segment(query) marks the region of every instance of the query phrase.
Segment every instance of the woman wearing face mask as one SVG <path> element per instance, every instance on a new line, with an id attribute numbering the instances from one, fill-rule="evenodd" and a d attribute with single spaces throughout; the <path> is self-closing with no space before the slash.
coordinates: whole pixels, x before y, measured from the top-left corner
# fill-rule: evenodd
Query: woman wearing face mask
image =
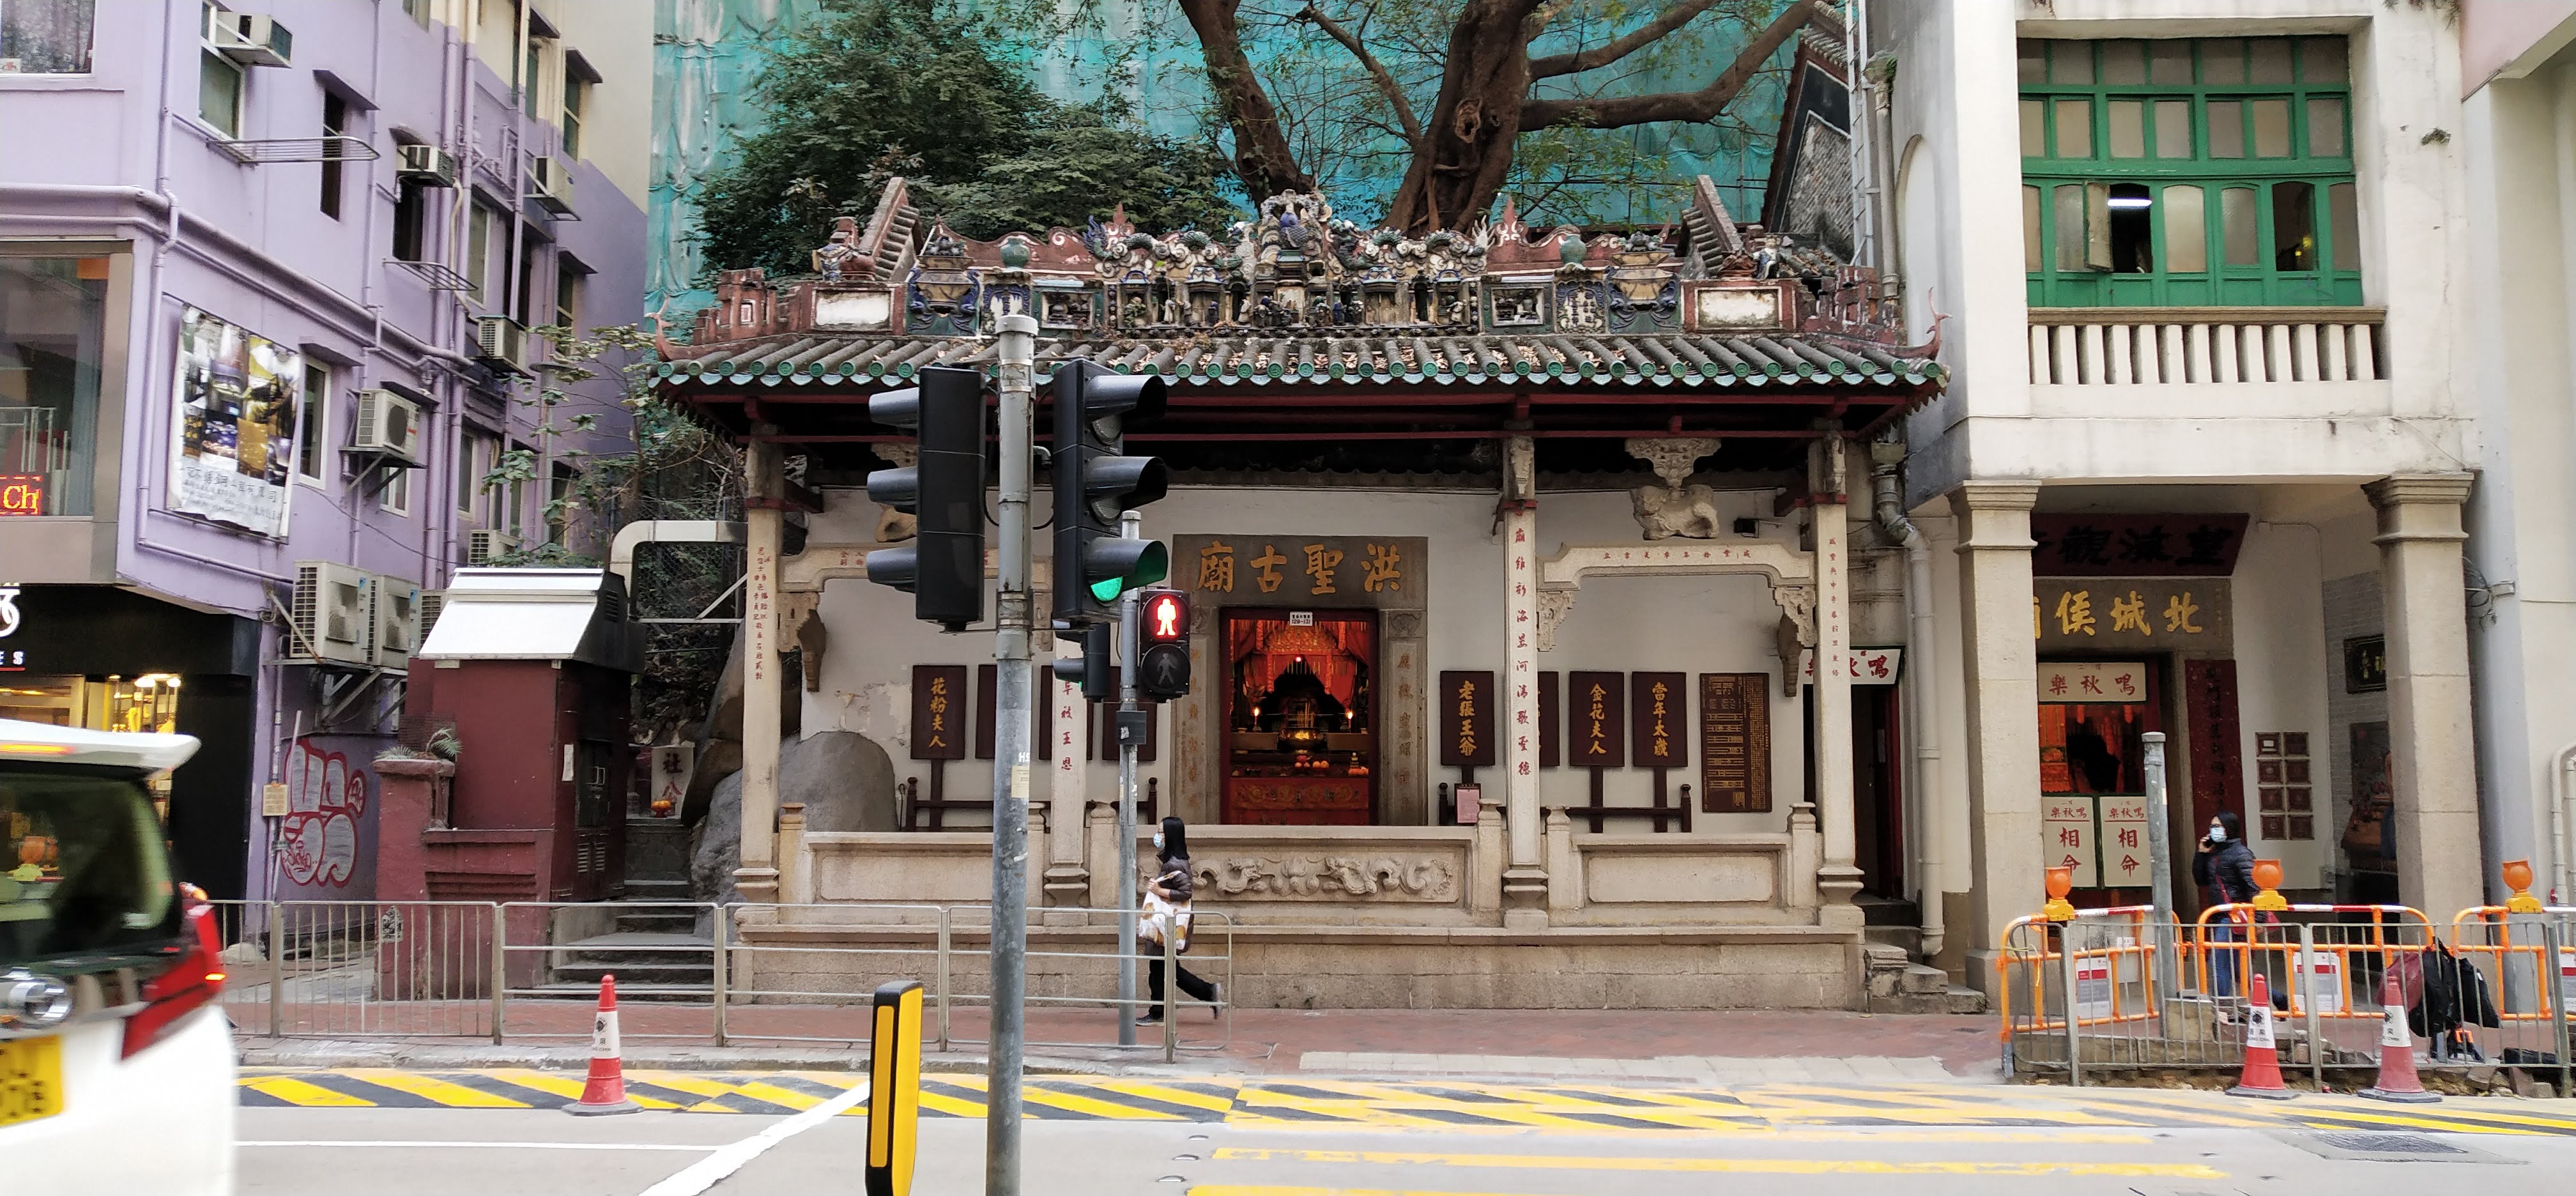
<path id="1" fill-rule="evenodd" d="M 1152 840 L 1158 857 L 1154 875 L 1147 881 L 1144 902 L 1146 916 L 1140 924 L 1140 952 L 1148 956 L 1148 1011 L 1136 1019 L 1139 1026 L 1159 1023 L 1166 1014 L 1163 935 L 1171 934 L 1174 954 L 1186 952 L 1189 940 L 1193 880 L 1183 819 L 1165 816 Z M 1213 1015 L 1221 1010 L 1221 989 L 1174 963 L 1176 984 L 1192 999 L 1209 1004 Z"/>
<path id="2" fill-rule="evenodd" d="M 2211 820 L 2199 842 L 2193 862 L 2194 880 L 2210 893 L 2211 904 L 2249 904 L 2258 891 L 2252 876 L 2253 853 L 2243 838 L 2241 817 L 2232 811 L 2222 810 Z M 2216 953 L 2213 982 L 2213 996 L 2233 996 L 2237 952 L 2223 950 Z M 2223 924 L 2212 927 L 2213 941 L 2232 942 L 2238 938 L 2234 926 Z"/>

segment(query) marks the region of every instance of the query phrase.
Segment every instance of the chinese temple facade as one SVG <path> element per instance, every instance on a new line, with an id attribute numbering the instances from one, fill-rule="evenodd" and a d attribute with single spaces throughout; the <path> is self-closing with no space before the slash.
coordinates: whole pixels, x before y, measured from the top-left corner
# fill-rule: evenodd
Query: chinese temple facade
<path id="1" fill-rule="evenodd" d="M 795 281 L 736 271 L 664 368 L 665 392 L 753 450 L 749 657 L 742 894 L 788 902 L 976 900 L 988 890 L 992 642 L 913 621 L 909 596 L 863 582 L 865 555 L 909 535 L 909 521 L 867 501 L 863 475 L 902 456 L 904 434 L 869 423 L 865 399 L 937 364 L 993 369 L 996 320 L 1023 311 L 1039 319 L 1039 378 L 1071 356 L 1166 379 L 1170 410 L 1128 436 L 1172 468 L 1171 494 L 1142 512 L 1193 601 L 1191 694 L 1156 711 L 1140 770 L 1154 811 L 1189 819 L 1204 903 L 1238 921 L 1237 999 L 1260 1005 L 1844 1006 L 1858 1000 L 1868 906 L 1905 898 L 1897 686 L 1906 668 L 1902 559 L 1867 511 L 1873 462 L 1893 462 L 1891 429 L 1941 388 L 1945 372 L 1896 328 L 1875 276 L 1806 241 L 1738 224 L 1704 180 L 1679 225 L 1618 235 L 1526 227 L 1510 211 L 1473 231 L 1413 237 L 1338 221 L 1321 197 L 1278 195 L 1233 229 L 1156 234 L 1113 220 L 978 243 L 924 220 L 896 181 L 868 221 L 844 219 Z M 1042 674 L 1032 892 L 1052 907 L 1106 906 L 1114 890 L 1114 732 L 1075 688 Z M 802 644 L 803 729 L 864 734 L 895 758 L 903 830 L 767 835 L 780 794 L 764 784 L 760 669 Z M 802 521 L 801 547 L 769 539 L 762 520 Z"/>
<path id="2" fill-rule="evenodd" d="M 2564 754 L 2576 713 L 2543 663 L 2566 636 L 2548 469 L 2524 462 L 2524 506 L 2496 471 L 2562 443 L 2544 301 L 2490 319 L 2471 267 L 2519 260 L 2492 232 L 2556 211 L 2537 166 L 2481 147 L 2532 87 L 2487 9 L 2316 0 L 1872 5 L 1871 45 L 1801 38 L 1764 210 L 1731 214 L 1704 182 L 1671 228 L 1586 235 L 1515 218 L 1428 238 L 1352 227 L 1315 196 L 1279 195 L 1232 229 L 1169 233 L 1110 222 L 972 242 L 927 221 L 895 183 L 868 218 L 821 231 L 810 276 L 733 272 L 664 368 L 665 393 L 754 449 L 752 672 L 800 648 L 802 732 L 852 731 L 893 757 L 905 830 L 800 834 L 762 770 L 778 749 L 746 731 L 744 895 L 836 904 L 986 895 L 990 645 L 912 621 L 908 596 L 858 582 L 867 553 L 910 532 L 858 489 L 903 438 L 867 421 L 864 399 L 936 363 L 990 368 L 998 315 L 1038 317 L 1040 374 L 1072 355 L 1167 379 L 1171 410 L 1130 438 L 1172 465 L 1173 493 L 1143 513 L 1194 603 L 1192 695 L 1156 712 L 1143 771 L 1151 808 L 1190 819 L 1203 903 L 1238 920 L 1237 1000 L 1255 1005 L 1701 1007 L 1943 1005 L 1950 984 L 1988 988 L 2004 928 L 2040 906 L 2044 868 L 2070 869 L 2079 906 L 2145 901 L 2153 880 L 2146 735 L 2164 734 L 2175 892 L 2193 915 L 2192 844 L 2229 812 L 2294 901 L 2404 902 L 2438 922 L 2488 897 L 2497 861 L 2565 858 Z M 1110 721 L 1048 679 L 1032 892 L 1051 907 L 1103 906 L 1115 892 Z M 2482 401 L 2538 431 L 2479 436 Z M 1884 50 L 1903 69 L 1861 86 L 1849 66 Z M 2463 80 L 2463 42 L 2492 61 Z M 2501 214 L 2465 219 L 2464 193 Z"/>

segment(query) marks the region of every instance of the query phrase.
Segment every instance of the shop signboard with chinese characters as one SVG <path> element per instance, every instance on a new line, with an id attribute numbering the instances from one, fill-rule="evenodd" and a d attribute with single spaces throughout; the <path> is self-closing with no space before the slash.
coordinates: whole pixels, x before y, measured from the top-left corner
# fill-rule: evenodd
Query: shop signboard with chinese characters
<path id="1" fill-rule="evenodd" d="M 1214 597 L 1219 605 L 1277 605 L 1415 608 L 1425 605 L 1421 576 L 1428 557 L 1428 538 L 1276 535 L 1186 534 L 1172 537 L 1172 577 L 1186 589 Z"/>
<path id="2" fill-rule="evenodd" d="M 1899 681 L 1904 648 L 1899 647 L 1853 647 L 1848 651 L 1849 669 L 1847 674 L 1854 685 L 1895 685 Z M 1814 679 L 1814 652 L 1802 653 L 1804 679 L 1811 684 Z"/>
<path id="3" fill-rule="evenodd" d="M 2038 578 L 2034 582 L 2033 624 L 2039 652 L 2179 651 L 2219 655 L 2232 653 L 2232 601 L 2229 581 L 2219 578 Z"/>
<path id="4" fill-rule="evenodd" d="M 303 355 L 294 347 L 259 337 L 197 308 L 186 307 L 180 327 L 167 493 L 169 508 L 282 539 L 287 533 L 291 471 L 303 394 Z"/>
<path id="5" fill-rule="evenodd" d="M 2081 578 L 2128 577 L 2187 577 L 2224 578 L 2232 574 L 2251 517 L 2244 514 L 2168 514 L 2036 513 L 2031 516 L 2033 541 L 2032 567 L 2035 576 Z"/>
<path id="6" fill-rule="evenodd" d="M 2101 884 L 2096 835 L 2097 825 L 2096 798 L 2086 795 L 2043 796 L 2042 856 L 2046 866 L 2072 868 L 2074 888 L 2095 888 Z"/>
<path id="7" fill-rule="evenodd" d="M 2131 661 L 2110 662 L 2088 661 L 2079 662 L 2041 661 L 2038 666 L 2038 700 L 2043 703 L 2135 703 L 2148 701 L 2147 671 L 2143 662 Z"/>
<path id="8" fill-rule="evenodd" d="M 2108 795 L 2094 798 L 2099 812 L 2100 883 L 2108 887 L 2147 887 L 2152 885 L 2152 871 L 2147 843 L 2149 820 L 2147 799 L 2141 795 Z"/>

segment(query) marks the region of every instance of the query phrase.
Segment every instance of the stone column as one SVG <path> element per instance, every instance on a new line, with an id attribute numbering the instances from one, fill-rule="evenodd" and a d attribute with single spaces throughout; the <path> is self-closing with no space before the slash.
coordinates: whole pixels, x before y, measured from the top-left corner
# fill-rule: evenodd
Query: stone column
<path id="1" fill-rule="evenodd" d="M 2036 683 L 2036 643 L 2029 515 L 2040 490 L 2036 481 L 1967 482 L 1949 496 L 1960 531 L 1961 585 L 1970 811 L 1970 874 L 1976 877 L 1970 926 L 1962 927 L 1970 982 L 1984 988 L 1993 984 L 1993 963 L 2004 929 L 2014 918 L 2036 911 L 2043 902 Z"/>
<path id="2" fill-rule="evenodd" d="M 1815 788 L 1824 859 L 1817 876 L 1824 924 L 1858 927 L 1863 915 L 1852 902 L 1863 881 L 1857 864 L 1853 783 L 1849 600 L 1848 508 L 1845 502 L 1845 449 L 1839 435 L 1828 435 L 1811 447 L 1810 462 L 1814 504 L 1811 509 L 1817 582 L 1813 715 L 1809 731 L 1814 737 Z"/>
<path id="3" fill-rule="evenodd" d="M 1059 766 L 1049 774 L 1043 883 L 1044 905 L 1079 906 L 1088 904 L 1093 879 L 1085 859 L 1088 829 L 1087 771 L 1080 762 L 1081 751 L 1058 748 Z M 1046 662 L 1054 658 L 1080 658 L 1079 640 L 1066 636 L 1053 638 L 1053 649 L 1038 652 L 1032 686 L 1033 702 L 1053 701 L 1057 708 L 1054 726 L 1060 730 L 1082 727 L 1083 704 L 1077 683 L 1056 678 Z M 1115 793 L 1106 808 L 1111 818 L 1112 867 L 1105 871 L 1115 884 L 1114 845 Z M 1143 785 L 1140 766 L 1140 817 Z M 1099 905 L 1115 906 L 1114 898 Z"/>
<path id="4" fill-rule="evenodd" d="M 1507 690 L 1512 732 L 1505 739 L 1505 808 L 1509 851 L 1503 878 L 1504 924 L 1517 927 L 1545 927 L 1547 890 L 1539 793 L 1537 642 L 1538 574 L 1534 442 L 1525 435 L 1506 439 L 1502 526 L 1508 617 L 1506 629 Z"/>
<path id="5" fill-rule="evenodd" d="M 779 571 L 784 521 L 782 455 L 776 444 L 756 441 L 746 446 L 747 528 L 743 678 L 744 682 L 741 861 L 735 884 L 746 904 L 775 902 L 779 893 L 775 825 L 779 801 L 778 772 L 782 727 L 779 646 Z M 754 424 L 754 433 L 775 432 L 771 425 Z"/>
<path id="6" fill-rule="evenodd" d="M 2469 474 L 2392 476 L 2364 487 L 2379 515 L 2388 681 L 2387 687 L 2394 794 L 2389 827 L 2395 836 L 2400 899 L 2442 924 L 2457 910 L 2482 903 L 2482 846 L 2476 791 L 2464 588 L 2462 506 L 2472 487 Z"/>

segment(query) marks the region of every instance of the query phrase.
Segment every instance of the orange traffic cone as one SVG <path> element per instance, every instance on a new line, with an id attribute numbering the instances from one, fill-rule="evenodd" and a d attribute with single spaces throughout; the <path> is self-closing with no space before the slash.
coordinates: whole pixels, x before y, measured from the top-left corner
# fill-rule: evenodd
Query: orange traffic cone
<path id="1" fill-rule="evenodd" d="M 2435 1103 L 2442 1099 L 2421 1085 L 2413 1055 L 2411 1037 L 2406 1019 L 2405 1000 L 2398 973 L 2392 968 L 2385 977 L 2382 999 L 2385 1016 L 2381 1038 L 2380 1061 L 2377 1080 L 2372 1087 L 2362 1090 L 2358 1095 L 2380 1100 L 2404 1103 Z"/>
<path id="2" fill-rule="evenodd" d="M 565 1108 L 578 1116 L 638 1112 L 640 1107 L 626 1096 L 623 1082 L 620 1040 L 613 975 L 605 975 L 602 980 L 594 1027 L 593 1046 L 585 1089 L 579 1101 Z"/>
<path id="3" fill-rule="evenodd" d="M 2229 1095 L 2279 1100 L 2291 1099 L 2294 1095 L 2284 1085 L 2277 1058 L 2272 1009 L 2266 976 L 2252 975 L 2245 1045 L 2245 1064 L 2239 1085 L 2226 1090 Z"/>

